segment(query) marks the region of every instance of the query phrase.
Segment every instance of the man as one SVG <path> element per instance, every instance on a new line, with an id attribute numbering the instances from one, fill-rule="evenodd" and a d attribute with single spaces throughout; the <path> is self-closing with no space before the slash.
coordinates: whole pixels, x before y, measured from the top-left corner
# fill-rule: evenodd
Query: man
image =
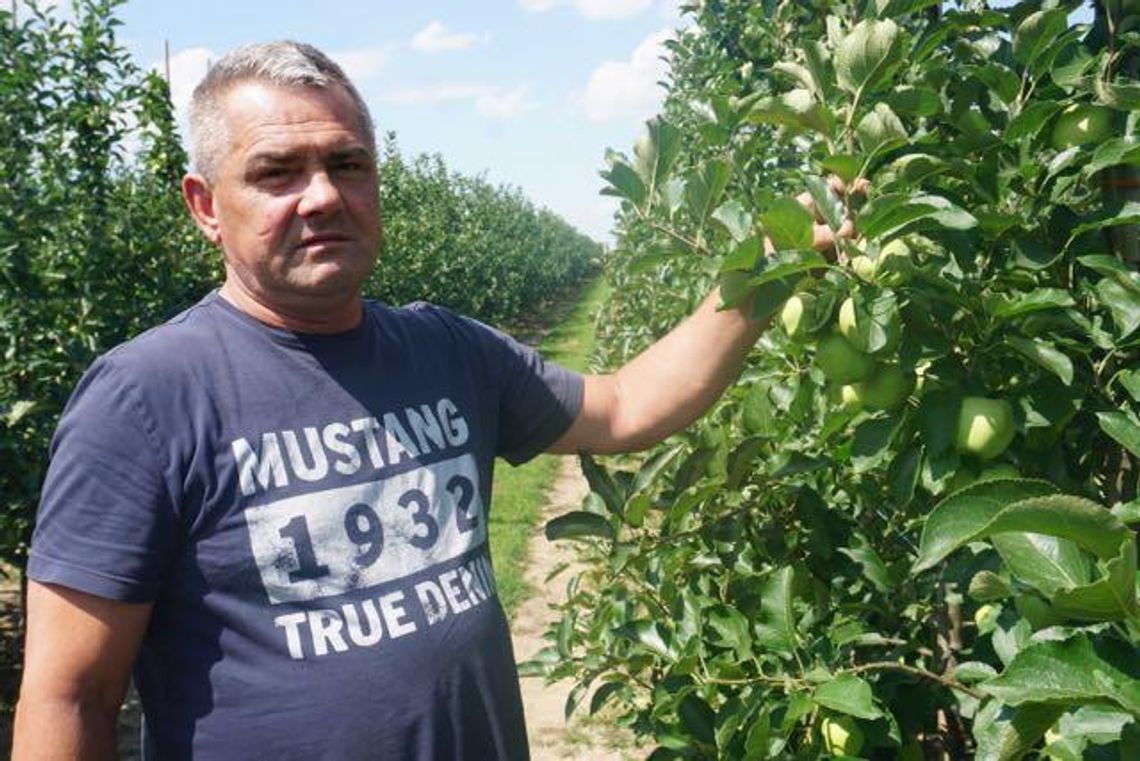
<path id="1" fill-rule="evenodd" d="M 544 362 L 536 354 L 486 326 L 426 304 L 392 309 L 360 297 L 381 240 L 375 146 L 370 117 L 358 93 L 336 65 L 314 48 L 293 42 L 244 47 L 219 61 L 194 93 L 191 136 L 196 171 L 182 182 L 185 201 L 200 230 L 224 253 L 225 282 L 197 306 L 98 359 L 78 386 L 58 428 L 29 564 L 28 635 L 14 751 L 16 759 L 114 758 L 117 714 L 133 667 L 144 709 L 146 758 L 258 759 L 522 759 L 529 755 L 506 619 L 494 592 L 485 531 L 494 456 L 520 463 L 541 451 L 610 453 L 646 448 L 693 421 L 725 388 L 761 329 L 738 310 L 718 311 L 715 293 L 686 322 L 615 374 L 583 377 Z"/>

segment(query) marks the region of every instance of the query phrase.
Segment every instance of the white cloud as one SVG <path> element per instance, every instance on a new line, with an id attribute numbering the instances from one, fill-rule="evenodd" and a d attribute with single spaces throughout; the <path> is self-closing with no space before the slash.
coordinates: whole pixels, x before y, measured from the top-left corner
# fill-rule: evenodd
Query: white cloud
<path id="1" fill-rule="evenodd" d="M 174 106 L 176 117 L 185 134 L 184 128 L 188 118 L 189 105 L 194 89 L 206 74 L 211 60 L 216 60 L 217 56 L 209 49 L 204 47 L 186 48 L 171 55 L 169 61 L 169 81 L 171 92 L 171 99 Z M 162 60 L 152 65 L 153 69 L 165 75 L 165 65 Z"/>
<path id="2" fill-rule="evenodd" d="M 335 52 L 329 54 L 331 58 L 337 62 L 351 81 L 355 84 L 359 82 L 376 76 L 386 67 L 392 51 L 391 47 L 385 48 L 367 48 Z"/>
<path id="3" fill-rule="evenodd" d="M 663 43 L 672 36 L 670 30 L 662 30 L 643 40 L 626 61 L 607 61 L 597 66 L 591 74 L 585 91 L 572 94 L 570 100 L 591 122 L 599 123 L 622 119 L 645 119 L 657 112 L 665 94 L 664 89 L 657 84 L 664 79 L 668 71 L 668 63 L 664 58 L 668 52 Z"/>
<path id="4" fill-rule="evenodd" d="M 528 98 L 527 88 L 524 84 L 508 92 L 496 91 L 489 91 L 477 97 L 475 101 L 475 107 L 480 114 L 487 118 L 498 121 L 505 121 L 513 119 L 538 108 L 538 103 Z"/>
<path id="5" fill-rule="evenodd" d="M 493 120 L 509 120 L 536 109 L 539 104 L 528 97 L 526 85 L 508 91 L 498 87 L 482 84 L 442 84 L 415 88 L 406 88 L 389 92 L 379 98 L 382 102 L 399 105 L 416 106 L 426 106 L 455 101 L 471 101 L 479 114 Z"/>
<path id="6" fill-rule="evenodd" d="M 652 5 L 653 0 L 519 0 L 519 5 L 528 12 L 545 12 L 562 5 L 572 5 L 585 17 L 592 20 L 610 20 L 626 18 L 640 13 Z"/>
<path id="7" fill-rule="evenodd" d="M 414 35 L 410 44 L 416 50 L 427 53 L 435 53 L 462 49 L 470 47 L 479 39 L 476 34 L 449 32 L 445 26 L 439 21 L 433 21 Z"/>

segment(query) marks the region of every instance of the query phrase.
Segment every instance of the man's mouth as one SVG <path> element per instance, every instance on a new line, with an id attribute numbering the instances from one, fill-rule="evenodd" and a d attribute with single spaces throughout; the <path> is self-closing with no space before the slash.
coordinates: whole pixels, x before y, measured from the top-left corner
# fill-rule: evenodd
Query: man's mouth
<path id="1" fill-rule="evenodd" d="M 300 241 L 296 246 L 301 248 L 332 243 L 348 242 L 352 239 L 349 236 L 337 233 L 323 233 L 304 237 Z"/>

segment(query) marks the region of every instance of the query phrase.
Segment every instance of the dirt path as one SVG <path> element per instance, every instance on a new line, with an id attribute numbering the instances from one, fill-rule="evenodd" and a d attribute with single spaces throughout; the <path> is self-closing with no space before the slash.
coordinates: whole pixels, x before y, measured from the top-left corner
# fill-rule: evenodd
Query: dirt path
<path id="1" fill-rule="evenodd" d="M 565 587 L 570 571 L 565 571 L 549 582 L 546 578 L 558 564 L 574 560 L 574 548 L 567 542 L 551 543 L 544 537 L 543 528 L 546 521 L 560 514 L 579 507 L 588 489 L 576 459 L 567 457 L 563 461 L 546 506 L 533 534 L 530 545 L 530 563 L 524 576 L 535 592 L 518 610 L 512 622 L 512 636 L 515 655 L 519 661 L 529 660 L 548 643 L 541 637 L 556 614 L 548 608 L 551 603 L 565 599 Z M 629 735 L 620 728 L 604 724 L 601 720 L 584 718 L 584 713 L 576 713 L 568 725 L 564 718 L 564 706 L 572 685 L 569 681 L 546 685 L 542 677 L 522 677 L 521 686 L 533 761 L 551 761 L 555 759 L 587 759 L 599 761 L 620 761 L 645 757 L 645 751 L 638 753 Z"/>

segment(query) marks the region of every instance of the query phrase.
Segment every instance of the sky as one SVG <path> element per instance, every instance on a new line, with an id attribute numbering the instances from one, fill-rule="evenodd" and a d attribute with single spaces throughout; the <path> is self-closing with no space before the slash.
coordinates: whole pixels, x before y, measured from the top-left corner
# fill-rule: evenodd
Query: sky
<path id="1" fill-rule="evenodd" d="M 646 120 L 657 113 L 666 91 L 658 84 L 666 76 L 664 41 L 682 21 L 676 0 L 422 0 L 324 1 L 200 0 L 190 3 L 131 0 L 119 9 L 119 39 L 140 66 L 165 70 L 165 46 L 169 45 L 172 97 L 182 122 L 192 89 L 211 62 L 243 43 L 289 38 L 314 44 L 339 62 L 364 96 L 381 135 L 394 130 L 402 154 L 439 153 L 449 169 L 520 189 L 534 204 L 551 209 L 585 234 L 608 244 L 617 200 L 600 195 L 606 147 L 629 153 Z"/>

